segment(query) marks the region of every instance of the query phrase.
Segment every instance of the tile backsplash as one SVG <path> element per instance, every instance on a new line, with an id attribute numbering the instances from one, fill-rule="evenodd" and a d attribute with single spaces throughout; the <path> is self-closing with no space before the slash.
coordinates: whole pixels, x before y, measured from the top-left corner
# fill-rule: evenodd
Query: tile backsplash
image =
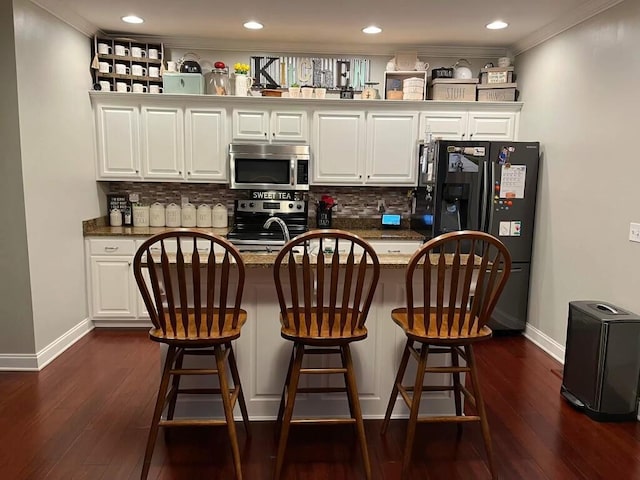
<path id="1" fill-rule="evenodd" d="M 331 195 L 336 201 L 338 205 L 334 211 L 334 217 L 375 217 L 379 215 L 378 208 L 378 200 L 384 200 L 387 213 L 399 213 L 406 217 L 410 212 L 410 203 L 407 193 L 410 187 L 356 187 L 312 186 L 309 192 L 304 195 L 309 201 L 309 218 L 315 218 L 316 203 L 324 194 Z M 135 193 L 139 194 L 139 202 L 147 206 L 157 201 L 164 204 L 173 203 L 180 204 L 182 196 L 186 196 L 192 204 L 197 205 L 204 203 L 211 205 L 222 202 L 232 213 L 235 199 L 248 198 L 249 192 L 245 190 L 230 190 L 227 185 L 215 184 L 171 183 L 145 182 L 108 182 L 108 193 L 126 194 Z"/>

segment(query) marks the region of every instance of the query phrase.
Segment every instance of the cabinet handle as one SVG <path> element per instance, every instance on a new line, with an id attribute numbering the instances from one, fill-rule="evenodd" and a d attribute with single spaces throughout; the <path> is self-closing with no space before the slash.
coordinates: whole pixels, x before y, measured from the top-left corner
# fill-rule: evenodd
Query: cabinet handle
<path id="1" fill-rule="evenodd" d="M 370 178 L 371 175 L 367 175 L 367 178 Z"/>
<path id="2" fill-rule="evenodd" d="M 267 132 L 264 132 L 265 139 L 267 136 Z"/>
<path id="3" fill-rule="evenodd" d="M 135 173 L 138 174 L 139 172 L 138 168 L 137 170 L 136 168 Z"/>
<path id="4" fill-rule="evenodd" d="M 387 250 L 387 253 L 401 253 L 401 250 L 397 249 L 399 250 Z"/>
<path id="5" fill-rule="evenodd" d="M 130 262 L 129 260 L 128 265 L 131 266 L 132 264 L 131 260 Z"/>
<path id="6" fill-rule="evenodd" d="M 107 252 L 114 252 L 118 250 L 120 248 L 117 246 L 105 246 L 104 249 Z"/>
<path id="7" fill-rule="evenodd" d="M 463 140 L 466 134 L 464 133 L 462 133 L 462 138 Z"/>
<path id="8" fill-rule="evenodd" d="M 182 175 L 182 171 L 178 171 L 179 175 Z"/>
<path id="9" fill-rule="evenodd" d="M 358 178 L 362 178 L 362 175 L 359 175 Z"/>
<path id="10" fill-rule="evenodd" d="M 190 171 L 189 171 L 187 171 L 187 175 L 189 175 L 190 177 L 191 173 Z"/>
<path id="11" fill-rule="evenodd" d="M 470 135 L 470 138 L 472 138 L 474 134 L 472 132 Z"/>
<path id="12" fill-rule="evenodd" d="M 275 137 L 275 132 L 274 133 L 273 131 L 272 136 Z"/>

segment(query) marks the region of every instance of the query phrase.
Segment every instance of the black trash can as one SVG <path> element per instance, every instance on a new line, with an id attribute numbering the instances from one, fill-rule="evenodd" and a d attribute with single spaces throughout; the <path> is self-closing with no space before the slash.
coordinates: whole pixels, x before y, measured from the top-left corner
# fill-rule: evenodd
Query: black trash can
<path id="1" fill-rule="evenodd" d="M 572 404 L 597 421 L 621 421 L 636 420 L 638 403 L 638 387 L 640 375 L 640 316 L 605 302 L 595 301 L 571 301 L 569 307 L 564 372 L 561 394 Z"/>

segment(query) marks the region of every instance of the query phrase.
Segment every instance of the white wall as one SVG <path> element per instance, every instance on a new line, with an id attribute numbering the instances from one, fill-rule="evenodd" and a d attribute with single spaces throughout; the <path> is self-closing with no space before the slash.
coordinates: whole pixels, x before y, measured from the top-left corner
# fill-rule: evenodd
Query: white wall
<path id="1" fill-rule="evenodd" d="M 0 353 L 7 352 L 19 354 L 27 354 L 34 352 L 34 330 L 32 318 L 30 286 L 29 279 L 29 262 L 26 239 L 27 235 L 21 161 L 18 104 L 18 89 L 16 80 L 14 31 L 13 26 L 13 10 L 11 2 L 1 2 L 0 7 L 0 56 L 3 60 L 3 67 L 0 71 L 0 135 L 0 197 L 0 228 L 0 322 L 2 330 L 0 337 Z"/>
<path id="2" fill-rule="evenodd" d="M 88 91 L 91 87 L 90 64 L 90 39 L 75 30 L 27 0 L 14 0 L 14 12 L 23 174 L 36 353 L 87 318 L 82 226 L 82 221 L 100 216 L 98 186 L 95 180 L 93 125 Z"/>
<path id="3" fill-rule="evenodd" d="M 628 0 L 517 57 L 516 69 L 524 107 L 521 114 L 520 140 L 539 140 L 542 146 L 543 160 L 539 184 L 529 316 L 529 323 L 564 346 L 568 305 L 569 300 L 594 299 L 605 300 L 640 314 L 640 244 L 628 242 L 629 222 L 640 222 L 640 54 L 640 2 Z"/>

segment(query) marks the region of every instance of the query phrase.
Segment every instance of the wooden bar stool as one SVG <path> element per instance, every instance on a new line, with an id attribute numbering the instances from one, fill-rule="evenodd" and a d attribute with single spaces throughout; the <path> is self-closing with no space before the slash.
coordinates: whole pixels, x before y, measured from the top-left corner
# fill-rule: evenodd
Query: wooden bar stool
<path id="1" fill-rule="evenodd" d="M 246 320 L 246 312 L 240 308 L 245 278 L 245 267 L 238 250 L 223 238 L 193 230 L 183 229 L 153 236 L 142 244 L 134 258 L 134 275 L 153 325 L 149 333 L 151 340 L 166 344 L 168 348 L 144 459 L 141 479 L 147 479 L 159 426 L 205 426 L 226 424 L 232 452 L 236 479 L 242 478 L 240 457 L 233 410 L 238 401 L 247 434 L 249 433 L 249 420 L 231 341 L 237 339 Z M 173 419 L 178 394 L 215 394 L 220 393 L 226 420 L 206 419 Z M 219 388 L 180 388 L 180 378 L 184 375 L 218 375 Z M 215 365 L 199 368 L 184 368 L 183 363 L 185 356 L 215 356 Z M 226 368 L 228 364 L 233 382 L 231 387 Z M 166 420 L 161 420 L 161 415 L 167 407 Z"/>
<path id="2" fill-rule="evenodd" d="M 338 230 L 319 230 L 306 233 L 287 243 L 279 253 L 274 264 L 274 278 L 281 311 L 281 336 L 293 342 L 293 348 L 281 400 L 277 421 L 277 427 L 280 433 L 274 475 L 275 480 L 281 476 L 290 423 L 322 423 L 327 424 L 350 423 L 356 426 L 366 478 L 371 479 L 371 470 L 350 347 L 351 342 L 362 340 L 367 337 L 366 320 L 380 274 L 380 267 L 376 253 L 367 242 L 352 234 Z M 325 392 L 346 392 L 352 418 L 292 419 L 296 393 L 321 393 Z M 334 387 L 299 388 L 298 384 L 301 374 L 344 374 L 346 388 Z M 342 362 L 342 368 L 320 368 L 302 367 L 303 359 L 306 354 L 339 354 Z M 311 247 L 318 254 L 310 254 Z"/>
<path id="3" fill-rule="evenodd" d="M 413 255 L 406 269 L 407 307 L 393 309 L 392 320 L 405 331 L 407 339 L 382 426 L 382 435 L 386 430 L 399 392 L 410 410 L 402 469 L 402 478 L 409 478 L 409 468 L 417 422 L 480 422 L 490 470 L 493 478 L 497 478 L 486 411 L 480 388 L 473 347 L 473 343 L 491 338 L 492 332 L 487 323 L 509 276 L 512 258 L 505 246 L 497 238 L 482 232 L 462 231 L 445 234 L 431 240 Z M 424 391 L 453 391 L 457 416 L 418 417 L 421 395 Z M 452 373 L 452 386 L 423 385 L 425 373 Z M 446 353 L 451 355 L 451 366 L 427 367 L 427 358 L 430 353 Z M 402 383 L 410 356 L 418 361 L 415 383 L 410 387 Z M 468 403 L 475 407 L 476 415 L 463 415 L 461 393 Z M 461 382 L 460 373 L 470 373 L 470 390 Z M 466 361 L 466 366 L 460 366 L 459 357 Z M 416 299 L 416 294 L 422 300 L 421 305 Z"/>

